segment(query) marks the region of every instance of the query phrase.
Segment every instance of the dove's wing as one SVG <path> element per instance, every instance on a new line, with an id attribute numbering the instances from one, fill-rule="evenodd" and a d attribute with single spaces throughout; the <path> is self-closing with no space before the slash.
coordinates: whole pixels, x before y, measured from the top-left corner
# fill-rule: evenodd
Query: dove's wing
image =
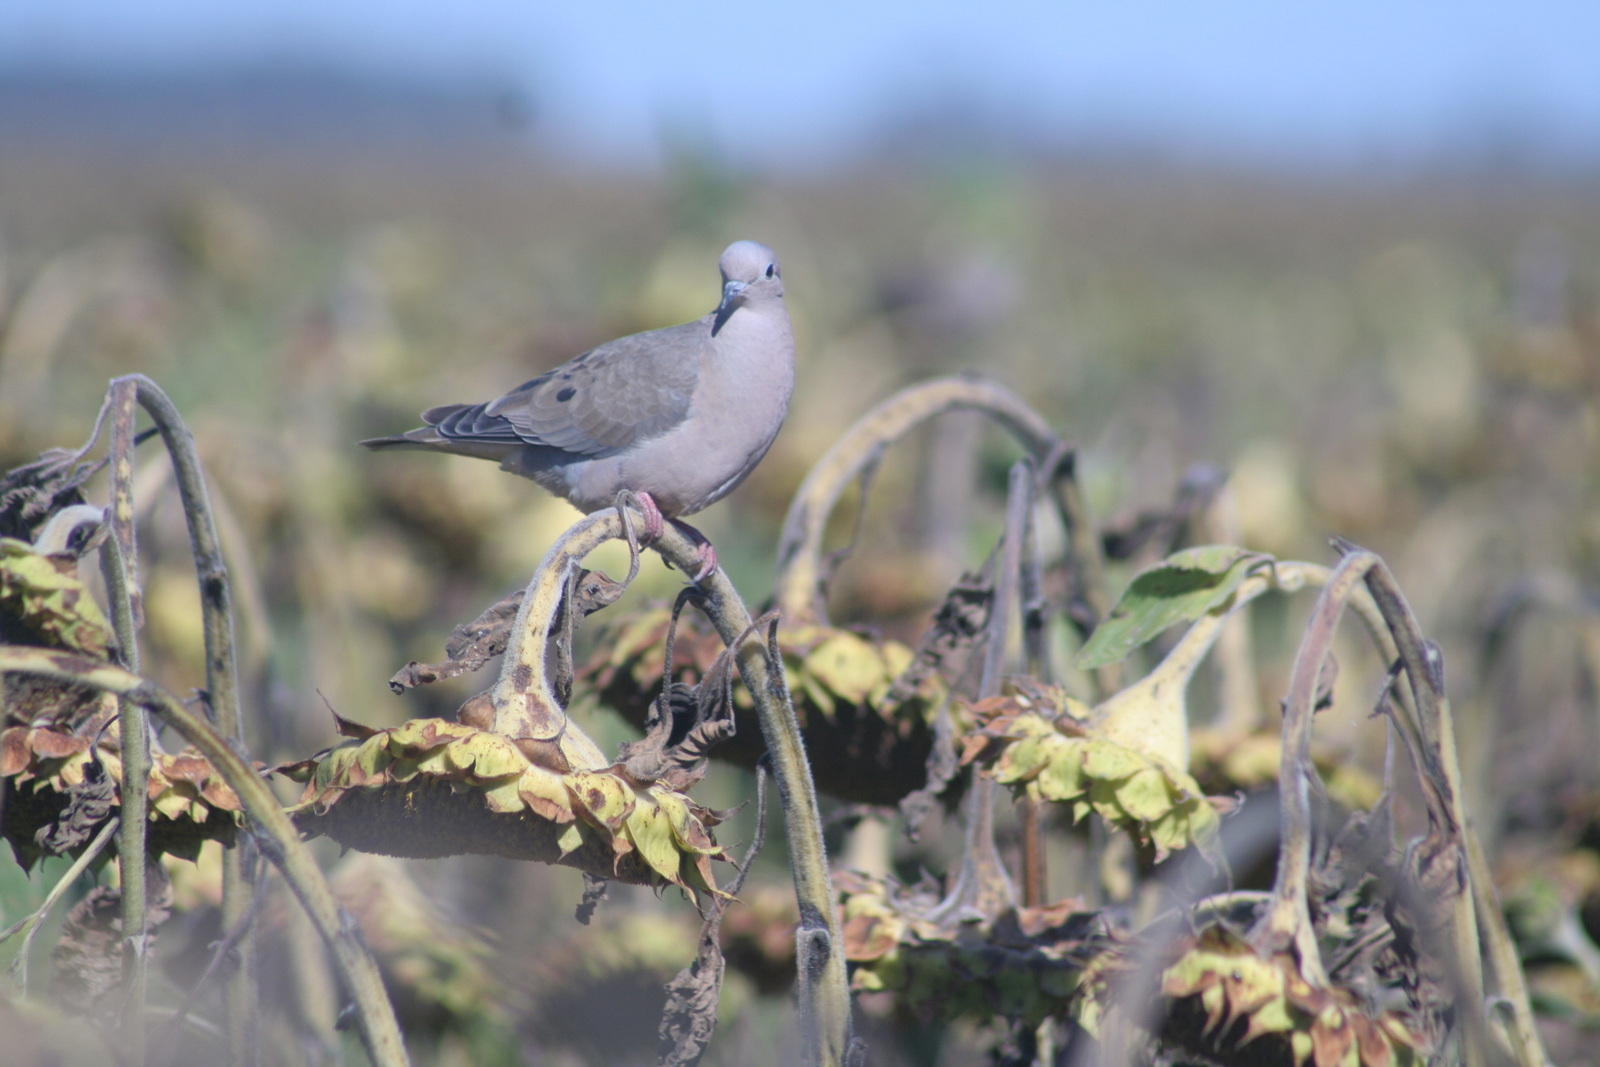
<path id="1" fill-rule="evenodd" d="M 424 418 L 443 439 L 466 442 L 543 445 L 589 459 L 614 455 L 676 427 L 687 418 L 699 376 L 700 356 L 709 339 L 709 325 L 702 321 L 625 337 L 600 346 L 484 405 L 451 405 L 424 413 Z"/>

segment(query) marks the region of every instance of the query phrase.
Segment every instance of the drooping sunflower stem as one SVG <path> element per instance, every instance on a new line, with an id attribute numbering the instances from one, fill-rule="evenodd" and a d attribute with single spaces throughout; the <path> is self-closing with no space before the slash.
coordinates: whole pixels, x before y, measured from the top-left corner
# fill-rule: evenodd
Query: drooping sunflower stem
<path id="1" fill-rule="evenodd" d="M 228 575 L 203 473 L 193 437 L 169 397 L 148 377 L 136 374 L 112 380 L 109 396 L 125 399 L 129 390 L 155 423 L 170 456 L 188 528 L 200 591 L 206 671 L 206 705 L 219 733 L 242 752 L 244 743 L 231 597 Z M 256 1063 L 259 1046 L 252 1031 L 257 1000 L 253 979 L 253 955 L 248 938 L 240 948 L 242 964 L 231 973 L 224 988 L 231 1064 Z M 231 930 L 249 912 L 252 877 L 245 869 L 242 849 L 227 849 L 223 863 L 223 923 Z M 132 411 L 123 416 L 126 400 L 118 400 L 113 425 L 113 465 L 126 461 L 131 478 Z M 126 449 L 117 447 L 118 433 L 128 433 Z"/>
<path id="2" fill-rule="evenodd" d="M 995 783 L 991 777 L 975 774 L 962 812 L 965 825 L 962 864 L 954 886 L 929 917 L 938 922 L 970 916 L 992 919 L 1017 902 L 1016 890 L 1001 861 L 994 838 L 993 805 Z M 1018 614 L 1026 542 L 1034 498 L 1035 467 L 1026 457 L 1013 465 L 1009 475 L 1005 533 L 998 548 L 993 603 L 989 617 L 977 695 L 978 700 L 999 695 L 1011 627 Z"/>

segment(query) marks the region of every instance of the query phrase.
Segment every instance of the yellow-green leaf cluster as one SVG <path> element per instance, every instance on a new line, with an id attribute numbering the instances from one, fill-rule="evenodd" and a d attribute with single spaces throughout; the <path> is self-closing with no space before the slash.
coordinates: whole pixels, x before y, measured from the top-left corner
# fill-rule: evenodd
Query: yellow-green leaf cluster
<path id="1" fill-rule="evenodd" d="M 891 640 L 875 642 L 849 631 L 819 626 L 808 626 L 781 633 L 791 690 L 805 707 L 796 710 L 813 711 L 832 721 L 840 705 L 879 708 L 896 678 L 912 663 L 913 653 L 909 647 Z"/>
<path id="2" fill-rule="evenodd" d="M 333 811 L 353 793 L 364 794 L 416 784 L 444 783 L 452 794 L 474 793 L 481 798 L 483 819 L 510 818 L 509 827 L 535 820 L 557 830 L 557 861 L 583 866 L 577 853 L 610 855 L 610 867 L 589 873 L 655 884 L 673 883 L 692 891 L 718 892 L 709 861 L 726 858 L 709 831 L 717 818 L 685 795 L 660 785 L 633 781 L 617 766 L 594 770 L 557 769 L 531 761 L 511 738 L 442 719 L 421 719 L 352 739 L 315 759 L 279 770 L 308 784 L 300 800 L 289 812 L 309 825 Z M 411 812 L 411 822 L 425 821 L 427 812 Z M 463 836 L 469 827 L 454 827 Z"/>
<path id="3" fill-rule="evenodd" d="M 70 650 L 104 659 L 113 640 L 112 631 L 100 607 L 77 577 L 75 562 L 69 557 L 41 555 L 25 541 L 0 537 L 0 616 L 6 616 L 4 631 L 18 635 L 9 639 L 16 642 Z"/>
<path id="4" fill-rule="evenodd" d="M 50 788 L 63 793 L 82 784 L 89 764 L 96 758 L 102 763 L 107 777 L 119 788 L 123 770 L 119 752 L 104 744 L 96 755 L 91 755 L 89 740 L 43 728 L 12 727 L 0 735 L 0 777 L 14 777 L 17 787 L 35 781 L 35 790 Z M 237 814 L 242 807 L 237 795 L 205 757 L 191 748 L 175 754 L 152 752 L 148 781 L 151 820 L 168 819 L 205 823 L 213 809 Z"/>
<path id="5" fill-rule="evenodd" d="M 1275 786 L 1278 780 L 1282 749 L 1282 736 L 1274 729 L 1228 735 L 1209 730 L 1196 731 L 1192 736 L 1192 756 L 1190 765 L 1197 779 L 1215 792 L 1251 791 Z M 1344 749 L 1314 743 L 1310 755 L 1329 797 L 1351 810 L 1368 810 L 1376 803 L 1382 791 L 1382 783 L 1352 760 Z"/>
<path id="6" fill-rule="evenodd" d="M 1177 1001 L 1193 1000 L 1205 1013 L 1202 1035 L 1217 1046 L 1238 1048 L 1262 1038 L 1285 1043 L 1296 1065 L 1311 1063 L 1318 1067 L 1400 1067 L 1417 1062 L 1418 1040 L 1399 1017 L 1387 1012 L 1373 1018 L 1360 1008 L 1353 994 L 1338 988 L 1317 988 L 1306 982 L 1288 953 L 1264 958 L 1247 941 L 1224 926 L 1210 926 L 1162 975 L 1161 994 Z"/>
<path id="7" fill-rule="evenodd" d="M 831 722 L 843 707 L 874 709 L 886 714 L 899 710 L 882 707 L 893 683 L 910 666 L 914 654 L 908 646 L 893 640 L 874 641 L 851 631 L 809 624 L 780 632 L 787 678 L 802 725 L 815 725 L 814 715 Z M 602 654 L 580 672 L 603 690 L 613 688 L 620 675 L 627 675 L 641 692 L 649 692 L 660 680 L 661 657 L 654 652 L 663 644 L 671 615 L 665 608 L 647 609 L 610 625 L 602 635 Z M 702 633 L 688 620 L 681 620 L 675 641 L 674 660 L 703 676 L 724 646 L 715 634 Z M 939 680 L 932 675 L 916 691 L 915 712 L 922 715 L 937 704 Z M 738 688 L 735 696 L 741 706 L 748 706 L 748 697 Z"/>
<path id="8" fill-rule="evenodd" d="M 964 1016 L 982 1021 L 997 1016 L 1026 1020 L 1030 1026 L 1067 1010 L 1078 988 L 1077 940 L 1064 935 L 1068 918 L 1083 909 L 1075 900 L 1043 908 L 1025 908 L 987 924 L 957 923 L 947 926 L 916 916 L 916 908 L 891 883 L 852 872 L 840 872 L 835 879 L 844 891 L 842 936 L 846 958 L 852 965 L 852 988 L 861 991 L 893 991 L 903 1005 L 918 1013 L 948 1019 Z"/>
<path id="9" fill-rule="evenodd" d="M 1002 743 L 988 746 L 983 754 L 996 780 L 1031 798 L 1068 804 L 1075 821 L 1095 812 L 1155 851 L 1157 859 L 1192 844 L 1207 844 L 1221 823 L 1217 808 L 1207 799 L 1193 777 L 1167 762 L 1095 735 L 1073 720 L 1049 719 L 1037 711 L 1027 710 L 1013 697 L 1012 703 L 989 717 L 981 733 Z"/>

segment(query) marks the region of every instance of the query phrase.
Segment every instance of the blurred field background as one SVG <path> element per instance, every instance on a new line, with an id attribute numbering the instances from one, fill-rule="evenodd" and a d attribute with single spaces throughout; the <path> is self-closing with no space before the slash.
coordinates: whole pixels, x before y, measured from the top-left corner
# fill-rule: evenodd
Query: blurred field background
<path id="1" fill-rule="evenodd" d="M 1123 153 L 1032 153 L 944 139 L 937 107 L 852 165 L 796 175 L 735 160 L 711 138 L 670 129 L 658 167 L 607 168 L 528 148 L 514 99 L 474 91 L 365 96 L 340 80 L 297 82 L 282 129 L 273 127 L 276 81 L 210 113 L 176 82 L 138 107 L 97 101 L 78 81 L 5 80 L 0 118 L 0 468 L 85 439 L 109 377 L 138 370 L 167 388 L 198 436 L 234 573 L 253 756 L 268 762 L 304 757 L 334 740 L 326 708 L 375 727 L 452 711 L 485 677 L 392 696 L 384 683 L 406 660 L 438 660 L 447 631 L 525 580 L 574 510 L 479 460 L 365 453 L 355 441 L 408 428 L 434 402 L 487 399 L 607 338 L 699 317 L 716 302 L 715 256 L 733 238 L 755 237 L 781 253 L 800 352 L 792 415 L 771 454 L 743 488 L 697 521 L 752 604 L 771 591 L 778 525 L 803 472 L 853 419 L 901 384 L 972 369 L 1014 387 L 1078 445 L 1095 515 L 1113 525 L 1168 503 L 1193 463 L 1229 471 L 1242 543 L 1284 557 L 1326 562 L 1333 533 L 1383 553 L 1444 653 L 1460 714 L 1473 810 L 1504 870 L 1560 1063 L 1592 1063 L 1600 1001 L 1600 739 L 1600 176 L 1488 157 L 1338 172 Z M 651 1063 L 661 984 L 691 957 L 696 915 L 677 897 L 616 889 L 590 929 L 572 923 L 578 874 L 481 858 L 399 864 L 351 854 L 336 874 L 410 945 L 419 994 L 409 1016 L 422 1062 Z M 835 615 L 913 635 L 959 569 L 979 563 L 999 528 L 1008 445 L 964 424 L 897 452 L 877 484 L 861 548 L 835 587 Z M 164 457 L 151 448 L 138 478 L 148 610 L 146 671 L 182 695 L 203 679 L 192 563 Z M 788 1038 L 786 987 L 752 951 L 731 985 L 709 1063 L 767 1063 Z M 876 1063 L 980 1063 L 973 1034 L 904 1028 L 868 1016 Z M 792 901 L 777 838 L 747 890 L 750 944 L 780 928 Z M 1264 707 L 1277 706 L 1303 603 L 1256 620 Z M 1381 767 L 1382 734 L 1348 709 L 1318 728 L 1351 763 Z M 750 795 L 748 775 L 718 767 L 699 794 L 719 808 Z M 196 922 L 164 935 L 174 982 L 208 933 Z M 671 597 L 682 579 L 651 558 L 630 600 Z M 0 874 L 8 914 L 42 892 L 12 868 Z M 584 725 L 609 745 L 630 731 L 600 711 Z M 751 836 L 748 810 L 721 835 L 735 847 Z"/>

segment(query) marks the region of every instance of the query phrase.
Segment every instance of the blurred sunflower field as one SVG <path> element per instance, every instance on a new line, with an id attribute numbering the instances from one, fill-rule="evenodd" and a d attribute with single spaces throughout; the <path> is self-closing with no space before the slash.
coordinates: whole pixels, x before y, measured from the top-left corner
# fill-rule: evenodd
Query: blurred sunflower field
<path id="1" fill-rule="evenodd" d="M 87 440 L 110 378 L 140 372 L 162 385 L 194 434 L 231 579 L 246 749 L 264 767 L 293 763 L 340 742 L 334 716 L 378 730 L 446 718 L 483 685 L 465 676 L 392 693 L 387 680 L 409 662 L 438 661 L 450 630 L 523 585 L 578 512 L 482 460 L 365 453 L 356 441 L 409 428 L 431 404 L 487 399 L 611 337 L 697 318 L 716 305 L 716 255 L 731 239 L 758 238 L 781 253 L 798 346 L 798 383 L 789 419 L 770 454 L 737 493 L 695 520 L 752 609 L 774 595 L 783 515 L 806 473 L 860 415 L 901 387 L 974 371 L 1022 396 L 1076 450 L 1076 476 L 1104 553 L 1109 600 L 1173 550 L 1219 542 L 1332 567 L 1335 534 L 1383 556 L 1445 664 L 1466 808 L 1486 850 L 1551 1061 L 1595 1065 L 1600 1044 L 1600 196 L 1592 184 L 1451 173 L 1385 180 L 977 160 L 784 181 L 687 153 L 656 176 L 597 176 L 503 150 L 341 149 L 115 156 L 52 142 L 0 155 L 0 471 Z M 1091 1031 L 1107 930 L 1071 922 L 1096 907 L 1151 908 L 1168 847 L 1190 843 L 1167 814 L 1225 827 L 1272 808 L 1280 767 L 1278 720 L 1311 598 L 1266 597 L 1200 667 L 1188 692 L 1186 768 L 1095 747 L 1160 786 L 1159 799 L 1051 784 L 1045 753 L 1089 751 L 1076 722 L 1108 695 L 1096 671 L 1070 666 L 1021 705 L 958 703 L 954 728 L 972 741 L 913 839 L 895 802 L 910 789 L 818 771 L 826 841 L 839 876 L 859 1035 L 876 1065 L 1024 1063 L 1044 1054 L 1015 1035 L 1056 1018 L 1065 1064 L 1074 1030 Z M 701 917 L 676 886 L 612 885 L 587 926 L 572 919 L 586 886 L 581 871 L 485 855 L 403 860 L 310 843 L 337 897 L 361 922 L 417 1064 L 654 1063 L 665 982 L 694 958 Z M 971 413 L 916 428 L 830 520 L 828 547 L 854 544 L 827 591 L 828 628 L 799 633 L 787 658 L 803 724 L 881 705 L 961 574 L 979 570 L 1005 526 L 1007 471 L 1022 449 Z M 729 968 L 706 1064 L 789 1063 L 800 1039 L 792 1009 L 796 912 L 782 834 L 774 830 L 719 929 Z M 151 949 L 152 1062 L 219 1063 L 220 998 L 199 983 L 222 931 L 218 841 L 164 859 L 150 889 L 167 913 Z M 134 452 L 144 675 L 184 699 L 207 685 L 201 615 L 184 515 L 167 456 L 153 440 Z M 314 933 L 281 886 L 267 886 L 255 918 L 262 1063 L 364 1062 Z M 606 753 L 634 738 L 661 673 L 659 641 L 683 576 L 646 552 L 638 581 L 577 638 L 573 717 Z M 41 1010 L 94 1013 L 108 989 L 83 976 L 95 895 L 118 880 L 104 862 L 73 879 L 0 1005 L 0 1028 L 76 1062 L 101 1062 L 90 1038 Z M 997 778 L 996 854 L 1020 882 L 1031 806 L 1078 798 L 1041 816 L 1043 887 L 985 947 L 916 911 L 963 870 L 962 781 Z M 1364 811 L 1384 792 L 1390 732 L 1370 715 L 1385 664 L 1341 630 L 1309 753 L 1332 803 Z M 755 838 L 754 750 L 713 761 L 695 793 L 730 856 Z M 32 914 L 72 860 L 18 850 L 0 855 L 0 927 Z M 1163 995 L 1196 1006 L 1239 941 L 1213 927 L 1166 976 Z M 1072 574 L 1044 568 L 1050 652 L 1069 666 L 1082 641 L 1071 620 Z M 1388 798 L 1401 841 L 1426 832 L 1429 800 L 1407 779 Z M 932 689 L 892 744 L 914 745 L 914 779 L 935 740 Z M 1399 1063 L 1423 1040 L 1377 1011 L 1359 1025 Z M 720 646 L 686 624 L 677 660 L 692 679 L 707 673 Z M 1000 943 L 1034 983 L 1022 989 L 975 985 Z M 1232 869 L 1238 895 L 1273 885 L 1270 847 Z M 1107 848 L 1106 834 L 1160 824 L 1161 851 Z M 627 547 L 613 541 L 586 564 L 617 578 L 628 569 Z M 73 775 L 35 743 L 23 776 Z M 1282 974 L 1253 957 L 1278 1003 L 1301 1004 Z M 1168 635 L 1128 661 L 1150 667 L 1175 644 Z M 286 808 L 302 794 L 279 777 L 273 785 Z M 181 1004 L 193 1023 L 162 1031 Z M 103 474 L 85 493 L 106 503 Z"/>

